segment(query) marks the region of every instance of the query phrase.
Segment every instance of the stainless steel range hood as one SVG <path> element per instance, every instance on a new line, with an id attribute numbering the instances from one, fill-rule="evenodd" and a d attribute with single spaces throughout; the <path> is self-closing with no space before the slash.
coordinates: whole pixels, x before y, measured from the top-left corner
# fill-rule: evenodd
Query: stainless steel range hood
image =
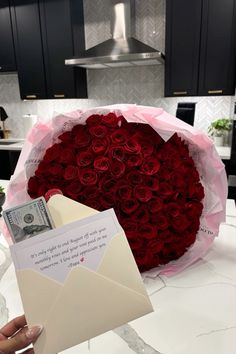
<path id="1" fill-rule="evenodd" d="M 119 67 L 164 64 L 164 54 L 161 52 L 149 46 L 130 36 L 131 28 L 131 21 L 130 0 L 113 0 L 111 23 L 112 38 L 90 48 L 79 55 L 79 57 L 64 60 L 66 65 L 77 66 L 90 69 L 99 69 Z"/>

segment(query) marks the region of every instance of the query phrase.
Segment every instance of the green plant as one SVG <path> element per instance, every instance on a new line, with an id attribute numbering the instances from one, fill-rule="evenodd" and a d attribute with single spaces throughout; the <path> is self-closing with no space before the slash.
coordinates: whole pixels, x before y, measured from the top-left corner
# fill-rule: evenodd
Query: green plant
<path id="1" fill-rule="evenodd" d="M 0 193 L 4 193 L 4 186 L 3 188 L 0 184 Z"/>
<path id="2" fill-rule="evenodd" d="M 208 128 L 208 132 L 211 136 L 215 136 L 219 137 L 224 135 L 224 133 L 231 130 L 232 126 L 232 120 L 227 118 L 223 118 L 216 120 L 212 122 Z"/>

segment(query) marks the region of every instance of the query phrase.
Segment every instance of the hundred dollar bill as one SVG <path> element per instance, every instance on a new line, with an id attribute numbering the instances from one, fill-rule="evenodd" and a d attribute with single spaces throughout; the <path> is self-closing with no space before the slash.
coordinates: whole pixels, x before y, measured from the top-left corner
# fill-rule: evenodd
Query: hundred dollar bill
<path id="1" fill-rule="evenodd" d="M 3 211 L 3 216 L 14 243 L 16 243 L 26 239 L 54 228 L 54 224 L 52 219 L 44 197 L 40 197 L 34 200 L 17 206 Z"/>

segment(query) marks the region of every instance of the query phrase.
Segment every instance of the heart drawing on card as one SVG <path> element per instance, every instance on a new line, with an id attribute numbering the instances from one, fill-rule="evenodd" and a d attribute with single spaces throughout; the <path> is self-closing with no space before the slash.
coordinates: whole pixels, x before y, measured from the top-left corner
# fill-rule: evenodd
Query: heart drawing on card
<path id="1" fill-rule="evenodd" d="M 84 261 L 84 257 L 82 257 L 81 259 L 80 257 L 80 262 L 83 262 Z"/>

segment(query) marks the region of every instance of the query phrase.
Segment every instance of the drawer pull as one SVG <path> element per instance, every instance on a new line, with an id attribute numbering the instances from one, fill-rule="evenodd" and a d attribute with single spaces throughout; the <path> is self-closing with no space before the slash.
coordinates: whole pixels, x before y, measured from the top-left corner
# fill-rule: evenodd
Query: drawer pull
<path id="1" fill-rule="evenodd" d="M 187 91 L 174 91 L 173 94 L 176 95 L 186 95 L 187 93 Z"/>
<path id="2" fill-rule="evenodd" d="M 208 90 L 208 93 L 211 94 L 216 94 L 223 93 L 223 90 Z"/>
<path id="3" fill-rule="evenodd" d="M 37 96 L 35 95 L 26 95 L 26 98 L 30 99 L 35 98 L 37 98 Z"/>
<path id="4" fill-rule="evenodd" d="M 65 96 L 65 94 L 54 94 L 54 98 L 64 98 Z"/>

